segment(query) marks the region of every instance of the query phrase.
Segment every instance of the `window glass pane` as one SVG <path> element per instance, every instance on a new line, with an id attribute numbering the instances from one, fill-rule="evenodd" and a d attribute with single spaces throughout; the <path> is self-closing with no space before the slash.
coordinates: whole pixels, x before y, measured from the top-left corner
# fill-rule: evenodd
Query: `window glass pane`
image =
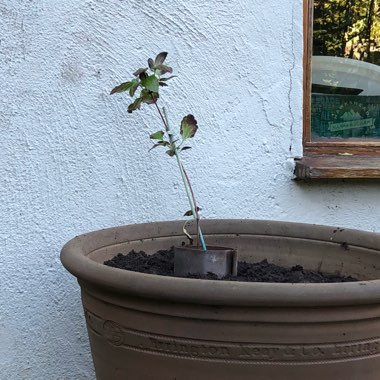
<path id="1" fill-rule="evenodd" d="M 313 50 L 312 65 L 311 135 L 314 141 L 328 138 L 352 140 L 380 139 L 380 0 L 314 0 Z"/>

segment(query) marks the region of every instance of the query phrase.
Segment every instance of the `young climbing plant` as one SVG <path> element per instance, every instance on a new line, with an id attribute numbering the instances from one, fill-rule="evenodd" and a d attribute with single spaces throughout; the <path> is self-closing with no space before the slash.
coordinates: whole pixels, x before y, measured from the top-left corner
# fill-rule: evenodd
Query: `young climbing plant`
<path id="1" fill-rule="evenodd" d="M 185 212 L 183 216 L 192 216 L 196 222 L 197 230 L 197 246 L 201 245 L 203 251 L 207 250 L 200 224 L 200 209 L 197 205 L 193 189 L 188 175 L 184 167 L 181 157 L 182 152 L 191 148 L 188 143 L 196 134 L 198 127 L 195 117 L 191 114 L 184 116 L 180 124 L 179 135 L 177 138 L 171 127 L 168 119 L 166 108 L 159 105 L 160 95 L 160 88 L 168 86 L 168 81 L 177 76 L 169 75 L 173 73 L 173 69 L 165 63 L 168 53 L 163 51 L 157 55 L 155 59 L 148 58 L 148 67 L 140 68 L 133 73 L 134 78 L 117 86 L 111 90 L 111 94 L 124 92 L 128 92 L 133 101 L 128 107 L 128 112 L 131 113 L 141 108 L 142 104 L 153 105 L 156 109 L 159 117 L 162 123 L 162 128 L 156 132 L 150 134 L 150 139 L 154 140 L 154 144 L 150 150 L 160 147 L 165 148 L 165 152 L 171 157 L 175 157 L 177 162 L 188 200 L 190 206 L 190 210 Z M 185 222 L 183 229 L 191 243 L 193 240 L 187 231 Z"/>

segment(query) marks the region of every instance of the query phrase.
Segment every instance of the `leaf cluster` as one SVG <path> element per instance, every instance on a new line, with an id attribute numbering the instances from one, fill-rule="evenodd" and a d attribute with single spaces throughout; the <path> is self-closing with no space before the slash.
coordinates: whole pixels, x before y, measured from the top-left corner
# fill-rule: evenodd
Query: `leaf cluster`
<path id="1" fill-rule="evenodd" d="M 184 150 L 191 149 L 189 146 L 183 146 L 188 139 L 193 138 L 198 128 L 196 120 L 193 115 L 189 114 L 182 119 L 180 129 L 181 141 L 177 145 L 178 140 L 174 140 L 172 134 L 169 130 L 168 122 L 156 104 L 159 99 L 159 91 L 160 87 L 168 86 L 166 82 L 175 76 L 164 76 L 167 74 L 172 74 L 173 69 L 165 63 L 168 52 L 162 52 L 157 55 L 155 59 L 148 58 L 148 67 L 144 67 L 140 68 L 133 73 L 134 78 L 130 81 L 124 82 L 112 89 L 111 94 L 126 92 L 133 98 L 138 90 L 141 89 L 139 95 L 128 107 L 128 112 L 131 113 L 140 108 L 143 103 L 156 105 L 164 125 L 164 130 L 160 130 L 150 135 L 150 139 L 155 140 L 154 146 L 149 150 L 162 146 L 167 148 L 166 153 L 171 157 Z"/>
<path id="2" fill-rule="evenodd" d="M 160 146 L 170 148 L 165 152 L 171 157 L 180 152 L 186 150 L 191 149 L 191 146 L 183 146 L 188 139 L 193 138 L 198 128 L 196 120 L 193 115 L 189 114 L 183 118 L 181 122 L 180 130 L 181 142 L 177 145 L 176 143 L 180 140 L 172 140 L 169 134 L 169 141 L 165 139 L 165 133 L 162 129 L 150 135 L 151 139 L 155 140 L 155 144 L 153 146 L 150 150 Z"/>
<path id="3" fill-rule="evenodd" d="M 130 96 L 134 97 L 138 89 L 141 89 L 139 95 L 128 107 L 128 112 L 131 113 L 140 108 L 142 103 L 150 104 L 154 104 L 159 97 L 159 88 L 167 85 L 167 81 L 175 76 L 163 77 L 163 75 L 174 72 L 171 67 L 164 64 L 168 53 L 166 52 L 162 52 L 157 55 L 155 59 L 149 58 L 148 61 L 148 67 L 140 68 L 133 73 L 134 77 L 132 80 L 122 83 L 112 89 L 111 94 L 119 93 L 128 91 Z"/>

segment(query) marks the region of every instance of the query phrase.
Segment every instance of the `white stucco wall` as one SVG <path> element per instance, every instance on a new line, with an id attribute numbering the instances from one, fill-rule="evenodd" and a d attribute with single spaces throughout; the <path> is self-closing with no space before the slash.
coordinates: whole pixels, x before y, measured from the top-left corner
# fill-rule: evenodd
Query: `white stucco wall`
<path id="1" fill-rule="evenodd" d="M 0 171 L 0 285 L 0 379 L 77 380 L 94 378 L 76 281 L 62 267 L 59 260 L 60 247 L 71 237 L 90 230 L 128 223 L 180 218 L 187 205 L 174 162 L 157 150 L 147 154 L 150 144 L 147 135 L 157 129 L 159 121 L 150 107 L 131 115 L 127 114 L 128 96 L 108 96 L 110 88 L 124 80 L 147 58 L 162 50 L 170 52 L 168 60 L 179 76 L 163 94 L 173 124 L 177 124 L 186 113 L 193 112 L 199 123 L 200 129 L 186 161 L 205 217 L 278 219 L 328 224 L 380 231 L 379 184 L 374 182 L 332 182 L 301 184 L 292 181 L 293 157 L 301 155 L 302 81 L 302 2 L 285 0 L 185 0 L 0 0 L 0 124 L 1 128 Z"/>

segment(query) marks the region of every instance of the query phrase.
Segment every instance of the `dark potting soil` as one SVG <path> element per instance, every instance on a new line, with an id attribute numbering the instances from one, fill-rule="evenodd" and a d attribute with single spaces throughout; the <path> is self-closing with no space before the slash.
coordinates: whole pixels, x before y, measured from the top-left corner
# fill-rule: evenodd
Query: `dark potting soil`
<path id="1" fill-rule="evenodd" d="M 283 267 L 268 263 L 266 259 L 256 263 L 249 263 L 242 261 L 238 261 L 238 272 L 237 276 L 227 276 L 220 280 L 251 282 L 291 283 L 330 283 L 353 282 L 358 280 L 350 276 L 343 276 L 304 270 L 302 266 L 298 265 L 288 268 Z M 104 262 L 104 264 L 111 267 L 144 273 L 174 277 L 174 255 L 173 248 L 169 250 L 161 250 L 154 254 L 148 256 L 144 251 L 136 252 L 133 250 L 126 255 L 119 254 L 110 260 Z M 201 279 L 218 280 L 215 274 L 209 273 L 206 275 L 187 275 L 186 278 L 194 278 Z"/>

